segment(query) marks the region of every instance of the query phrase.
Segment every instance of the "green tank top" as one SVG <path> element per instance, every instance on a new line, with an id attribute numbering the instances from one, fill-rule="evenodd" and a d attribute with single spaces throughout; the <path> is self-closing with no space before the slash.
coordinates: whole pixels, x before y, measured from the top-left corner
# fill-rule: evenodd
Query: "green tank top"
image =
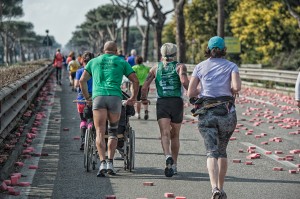
<path id="1" fill-rule="evenodd" d="M 173 62 L 169 62 L 166 67 L 164 67 L 162 62 L 159 62 L 158 65 L 156 73 L 155 84 L 156 82 L 157 93 L 158 97 L 162 98 L 163 97 L 181 97 L 182 95 L 182 87 L 180 79 L 178 74 L 176 70 L 176 67 L 178 62 L 174 61 Z"/>

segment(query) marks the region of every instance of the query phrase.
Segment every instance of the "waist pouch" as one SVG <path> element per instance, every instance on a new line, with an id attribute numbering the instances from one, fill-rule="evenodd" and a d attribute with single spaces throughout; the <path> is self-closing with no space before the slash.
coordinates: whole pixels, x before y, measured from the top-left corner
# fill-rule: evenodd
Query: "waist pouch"
<path id="1" fill-rule="evenodd" d="M 212 98 L 201 98 L 196 101 L 195 106 L 191 111 L 193 115 L 193 116 L 202 115 L 206 114 L 208 110 L 213 113 L 213 115 L 219 116 L 223 116 L 228 114 L 229 113 L 231 108 L 234 104 L 234 98 L 232 97 L 224 96 L 226 97 Z"/>

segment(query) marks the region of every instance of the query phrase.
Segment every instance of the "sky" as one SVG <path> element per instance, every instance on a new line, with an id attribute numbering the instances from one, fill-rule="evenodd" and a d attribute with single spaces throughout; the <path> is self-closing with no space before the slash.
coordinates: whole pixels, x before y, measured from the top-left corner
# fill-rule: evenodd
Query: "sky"
<path id="1" fill-rule="evenodd" d="M 72 36 L 72 32 L 75 31 L 77 25 L 79 25 L 85 21 L 85 14 L 90 10 L 97 7 L 112 2 L 109 0 L 23 0 L 23 6 L 24 16 L 19 19 L 20 20 L 29 22 L 33 23 L 35 32 L 40 35 L 46 35 L 45 31 L 48 29 L 49 30 L 49 34 L 54 36 L 57 42 L 64 46 L 70 40 Z M 172 9 L 173 5 L 172 0 L 161 0 L 161 4 L 162 4 L 165 11 Z M 132 19 L 131 24 L 132 26 L 135 22 L 135 19 Z M 144 22 L 141 20 L 141 25 Z M 139 17 L 140 20 L 143 17 Z M 169 16 L 170 19 L 170 13 Z"/>

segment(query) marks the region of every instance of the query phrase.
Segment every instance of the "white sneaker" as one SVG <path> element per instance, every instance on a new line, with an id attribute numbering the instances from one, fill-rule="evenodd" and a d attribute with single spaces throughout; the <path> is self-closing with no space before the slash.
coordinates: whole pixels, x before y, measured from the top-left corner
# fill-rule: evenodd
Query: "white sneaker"
<path id="1" fill-rule="evenodd" d="M 110 175 L 115 175 L 116 174 L 116 170 L 115 170 L 112 162 L 107 162 L 107 173 Z"/>
<path id="2" fill-rule="evenodd" d="M 97 172 L 97 177 L 104 177 L 106 172 L 107 172 L 107 166 L 106 162 L 102 161 L 104 162 L 101 162 L 98 173 Z"/>

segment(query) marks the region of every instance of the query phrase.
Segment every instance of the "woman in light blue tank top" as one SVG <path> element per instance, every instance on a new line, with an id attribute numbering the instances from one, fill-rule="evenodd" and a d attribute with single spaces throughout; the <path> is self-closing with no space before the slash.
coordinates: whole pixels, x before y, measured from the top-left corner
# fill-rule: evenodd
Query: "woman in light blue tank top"
<path id="1" fill-rule="evenodd" d="M 227 145 L 236 125 L 237 121 L 234 105 L 234 97 L 237 95 L 241 88 L 241 82 L 237 65 L 223 58 L 226 53 L 226 49 L 224 41 L 221 37 L 215 36 L 210 39 L 208 43 L 208 47 L 205 53 L 208 59 L 198 64 L 193 71 L 188 90 L 188 98 L 200 98 L 201 102 L 198 106 L 200 111 L 198 126 L 200 133 L 203 137 L 207 153 L 207 164 L 212 190 L 212 199 L 228 199 L 223 189 L 224 181 L 227 170 L 227 155 L 226 151 Z"/>

